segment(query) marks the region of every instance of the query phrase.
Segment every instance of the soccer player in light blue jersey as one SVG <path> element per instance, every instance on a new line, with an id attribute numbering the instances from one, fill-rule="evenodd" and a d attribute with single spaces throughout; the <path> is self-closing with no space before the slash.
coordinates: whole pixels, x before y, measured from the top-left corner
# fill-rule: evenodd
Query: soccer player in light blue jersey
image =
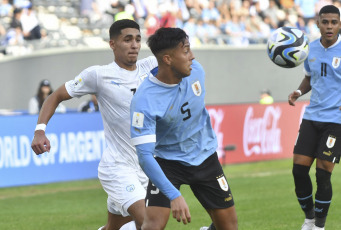
<path id="1" fill-rule="evenodd" d="M 161 28 L 148 39 L 148 45 L 158 61 L 158 71 L 155 77 L 151 73 L 140 86 L 133 98 L 131 106 L 131 139 L 137 150 L 140 165 L 150 180 L 148 185 L 146 199 L 146 215 L 141 229 L 165 229 L 171 209 L 173 217 L 179 222 L 188 223 L 192 220 L 189 209 L 180 191 L 180 185 L 188 184 L 199 201 L 209 214 L 216 228 L 222 230 L 237 230 L 237 219 L 232 194 L 217 156 L 216 150 L 217 146 L 217 138 L 212 128 L 209 115 L 204 103 L 205 89 L 205 73 L 201 65 L 195 60 L 186 33 L 180 28 Z"/>
<path id="2" fill-rule="evenodd" d="M 340 26 L 340 13 L 338 8 L 332 5 L 328 5 L 321 8 L 317 22 L 322 37 L 310 43 L 310 52 L 304 64 L 305 76 L 298 89 L 290 94 L 288 100 L 290 105 L 294 105 L 299 96 L 311 91 L 310 103 L 306 108 L 300 128 L 296 144 L 294 148 L 293 167 L 293 172 L 296 194 L 301 207 L 305 214 L 305 220 L 302 226 L 302 230 L 319 229 L 324 229 L 329 207 L 332 199 L 332 195 L 331 174 L 334 168 L 335 163 L 339 163 L 341 151 L 341 113 L 340 109 L 341 103 L 341 38 L 339 34 Z M 312 183 L 309 174 L 310 167 L 316 158 L 316 174 L 317 190 L 315 196 L 315 204 L 314 204 L 312 192 Z"/>

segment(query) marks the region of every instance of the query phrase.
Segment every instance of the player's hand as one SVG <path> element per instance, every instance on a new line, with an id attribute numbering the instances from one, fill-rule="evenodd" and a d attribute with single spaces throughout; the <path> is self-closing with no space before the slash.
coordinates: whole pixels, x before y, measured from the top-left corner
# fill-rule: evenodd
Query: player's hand
<path id="1" fill-rule="evenodd" d="M 295 106 L 295 101 L 301 96 L 299 92 L 295 91 L 291 93 L 288 97 L 288 101 L 289 105 L 294 106 Z"/>
<path id="2" fill-rule="evenodd" d="M 180 196 L 171 201 L 171 208 L 173 216 L 178 222 L 183 222 L 183 224 L 186 224 L 191 222 L 191 217 L 188 206 L 183 197 L 184 196 Z"/>
<path id="3" fill-rule="evenodd" d="M 31 147 L 33 150 L 37 155 L 41 154 L 45 152 L 49 152 L 50 150 L 50 142 L 47 138 L 44 131 L 42 130 L 37 130 L 36 132 L 35 130 L 34 138 L 32 142 Z"/>

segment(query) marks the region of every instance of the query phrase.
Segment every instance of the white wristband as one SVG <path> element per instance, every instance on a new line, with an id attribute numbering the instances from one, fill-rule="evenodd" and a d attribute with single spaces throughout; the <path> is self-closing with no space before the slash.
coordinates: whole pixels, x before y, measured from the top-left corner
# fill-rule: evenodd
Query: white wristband
<path id="1" fill-rule="evenodd" d="M 298 92 L 300 95 L 301 97 L 302 93 L 301 90 L 300 91 L 299 89 L 295 91 Z"/>
<path id="2" fill-rule="evenodd" d="M 46 129 L 46 124 L 40 123 L 42 124 L 37 124 L 35 130 L 35 131 L 39 130 L 43 130 L 44 132 Z"/>

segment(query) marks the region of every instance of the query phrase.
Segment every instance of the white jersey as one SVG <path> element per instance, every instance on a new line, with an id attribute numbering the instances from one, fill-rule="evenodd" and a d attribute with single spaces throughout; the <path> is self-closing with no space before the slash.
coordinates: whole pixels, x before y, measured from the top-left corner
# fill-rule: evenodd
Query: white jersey
<path id="1" fill-rule="evenodd" d="M 104 152 L 101 159 L 100 166 L 107 166 L 117 164 L 121 164 L 128 165 L 135 168 L 139 166 L 135 148 L 130 141 L 130 106 L 133 95 L 144 79 L 149 74 L 151 70 L 157 67 L 157 62 L 156 57 L 153 56 L 137 61 L 137 68 L 133 71 L 129 71 L 120 67 L 114 62 L 110 64 L 102 66 L 93 66 L 88 68 L 83 71 L 73 80 L 66 82 L 65 85 L 67 91 L 71 97 L 80 97 L 87 94 L 95 94 L 97 98 L 102 117 L 106 142 L 108 147 Z"/>

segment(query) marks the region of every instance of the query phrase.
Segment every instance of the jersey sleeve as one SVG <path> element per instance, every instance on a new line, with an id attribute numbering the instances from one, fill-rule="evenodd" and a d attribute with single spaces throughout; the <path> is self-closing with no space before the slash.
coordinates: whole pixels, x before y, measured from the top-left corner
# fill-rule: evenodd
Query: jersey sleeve
<path id="1" fill-rule="evenodd" d="M 173 200 L 181 195 L 180 191 L 174 187 L 174 185 L 170 182 L 153 156 L 154 148 L 155 150 L 155 144 L 153 143 L 149 143 L 145 144 L 141 144 L 136 146 L 139 162 L 141 167 L 145 173 L 154 185 L 167 197 L 171 200 Z"/>
<path id="2" fill-rule="evenodd" d="M 141 66 L 145 69 L 151 70 L 158 66 L 158 63 L 156 58 L 154 57 L 156 56 L 149 56 L 149 57 L 139 60 Z"/>
<path id="3" fill-rule="evenodd" d="M 79 75 L 75 77 L 76 78 L 65 83 L 65 87 L 67 91 L 71 97 L 80 97 L 87 94 L 96 94 L 97 90 L 97 68 L 98 67 L 94 66 L 86 69 L 82 71 Z"/>
<path id="4" fill-rule="evenodd" d="M 141 144 L 156 142 L 156 117 L 153 113 L 153 109 L 149 107 L 149 104 L 147 99 L 137 96 L 141 92 L 137 91 L 139 92 L 133 97 L 131 104 L 130 110 L 131 114 L 130 113 L 131 119 L 131 142 L 134 146 Z"/>
<path id="5" fill-rule="evenodd" d="M 304 62 L 304 67 L 303 71 L 306 76 L 311 76 L 311 72 L 308 60 L 308 58 L 306 58 L 306 60 Z"/>

